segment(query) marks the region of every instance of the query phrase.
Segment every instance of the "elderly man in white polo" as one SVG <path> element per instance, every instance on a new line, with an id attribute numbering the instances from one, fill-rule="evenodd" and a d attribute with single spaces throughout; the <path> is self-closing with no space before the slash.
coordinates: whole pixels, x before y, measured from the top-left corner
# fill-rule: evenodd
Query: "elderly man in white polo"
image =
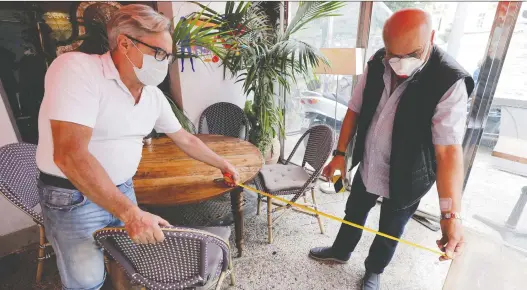
<path id="1" fill-rule="evenodd" d="M 47 236 L 55 251 L 63 289 L 98 289 L 103 285 L 105 277 L 103 255 L 94 242 L 92 235 L 95 231 L 108 226 L 125 226 L 131 238 L 138 243 L 154 243 L 163 241 L 164 237 L 160 227 L 170 225 L 164 220 L 137 207 L 132 180 L 141 158 L 143 137 L 149 134 L 154 127 L 157 132 L 165 133 L 188 155 L 234 176 L 238 181 L 238 173 L 233 166 L 213 152 L 197 138 L 182 129 L 163 93 L 157 87 L 167 75 L 168 67 L 173 57 L 172 50 L 173 44 L 169 30 L 170 22 L 167 18 L 145 5 L 127 5 L 118 10 L 108 24 L 108 38 L 111 51 L 103 55 L 89 55 L 77 52 L 66 53 L 55 60 L 47 72 L 45 82 L 45 94 L 39 114 L 39 142 L 37 152 L 37 165 L 40 170 L 39 189 Z"/>

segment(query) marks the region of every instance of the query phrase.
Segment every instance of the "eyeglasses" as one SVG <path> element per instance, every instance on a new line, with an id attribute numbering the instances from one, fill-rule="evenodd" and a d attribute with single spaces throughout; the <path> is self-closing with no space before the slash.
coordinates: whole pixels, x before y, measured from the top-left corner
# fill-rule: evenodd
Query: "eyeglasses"
<path id="1" fill-rule="evenodd" d="M 124 35 L 128 38 L 133 41 L 141 44 L 155 51 L 155 55 L 154 56 L 156 60 L 161 61 L 165 60 L 166 58 L 171 63 L 174 59 L 174 55 L 165 51 L 164 49 L 158 47 L 152 46 L 146 43 L 132 37 L 128 35 Z"/>
<path id="2" fill-rule="evenodd" d="M 420 59 L 425 51 L 427 49 L 428 45 L 411 53 L 406 55 L 392 55 L 388 53 L 386 53 L 385 59 L 386 59 L 391 63 L 396 63 L 400 61 L 401 59 L 412 58 L 416 58 Z"/>

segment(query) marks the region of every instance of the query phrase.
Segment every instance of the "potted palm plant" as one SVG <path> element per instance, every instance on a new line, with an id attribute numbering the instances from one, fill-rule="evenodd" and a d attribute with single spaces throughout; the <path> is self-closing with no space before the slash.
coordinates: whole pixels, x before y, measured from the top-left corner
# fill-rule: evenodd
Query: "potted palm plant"
<path id="1" fill-rule="evenodd" d="M 277 149 L 272 146 L 273 140 L 280 135 L 284 135 L 284 123 L 283 108 L 278 92 L 280 87 L 286 95 L 290 92 L 291 85 L 299 77 L 311 76 L 313 68 L 321 61 L 327 63 L 325 59 L 316 48 L 293 37 L 295 33 L 302 29 L 313 20 L 337 15 L 334 13 L 345 4 L 341 2 L 301 2 L 295 16 L 284 31 L 277 30 L 274 23 L 270 22 L 265 11 L 265 7 L 259 3 L 245 2 L 226 2 L 225 13 L 221 14 L 199 3 L 195 3 L 203 9 L 197 16 L 201 22 L 201 27 L 196 28 L 200 33 L 195 41 L 216 54 L 221 59 L 225 77 L 230 73 L 237 81 L 242 83 L 243 91 L 248 99 L 245 106 L 245 110 L 251 124 L 249 140 L 258 147 L 265 156 Z M 185 25 L 184 21 L 180 21 L 175 27 L 180 38 L 187 36 L 192 42 L 191 28 Z M 219 38 L 221 42 L 205 42 L 200 40 L 207 37 Z"/>

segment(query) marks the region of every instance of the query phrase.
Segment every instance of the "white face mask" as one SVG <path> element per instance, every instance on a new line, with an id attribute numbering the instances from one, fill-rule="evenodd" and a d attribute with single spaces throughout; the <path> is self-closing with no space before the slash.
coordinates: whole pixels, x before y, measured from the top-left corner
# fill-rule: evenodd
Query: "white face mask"
<path id="1" fill-rule="evenodd" d="M 140 51 L 143 56 L 143 63 L 142 68 L 136 67 L 126 54 L 127 58 L 133 66 L 134 71 L 139 81 L 145 85 L 157 86 L 162 83 L 166 76 L 168 72 L 169 59 L 161 61 L 156 60 L 154 56 L 144 54 L 144 53 L 135 46 L 132 41 L 133 46 Z"/>
<path id="2" fill-rule="evenodd" d="M 413 75 L 418 69 L 422 67 L 425 62 L 423 59 L 412 57 L 405 58 L 393 58 L 389 59 L 389 63 L 393 70 L 396 75 L 402 78 L 407 78 Z"/>

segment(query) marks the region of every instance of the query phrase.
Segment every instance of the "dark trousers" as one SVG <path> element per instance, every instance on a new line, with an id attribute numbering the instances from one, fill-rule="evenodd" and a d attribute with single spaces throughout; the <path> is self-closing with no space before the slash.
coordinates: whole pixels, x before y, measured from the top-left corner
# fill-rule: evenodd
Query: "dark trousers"
<path id="1" fill-rule="evenodd" d="M 357 172 L 352 183 L 351 192 L 346 205 L 345 216 L 345 220 L 361 225 L 364 225 L 370 209 L 375 205 L 379 196 L 369 193 L 366 190 L 359 172 Z M 399 238 L 402 234 L 407 223 L 417 209 L 419 202 L 405 209 L 396 209 L 390 199 L 385 198 L 382 203 L 380 215 L 379 227 L 379 231 Z M 391 260 L 397 247 L 398 242 L 380 236 L 376 236 L 370 248 L 369 254 L 365 262 L 366 270 L 373 273 L 382 273 Z M 363 231 L 357 228 L 342 224 L 333 246 L 334 252 L 339 256 L 347 256 L 354 250 L 360 239 Z"/>

